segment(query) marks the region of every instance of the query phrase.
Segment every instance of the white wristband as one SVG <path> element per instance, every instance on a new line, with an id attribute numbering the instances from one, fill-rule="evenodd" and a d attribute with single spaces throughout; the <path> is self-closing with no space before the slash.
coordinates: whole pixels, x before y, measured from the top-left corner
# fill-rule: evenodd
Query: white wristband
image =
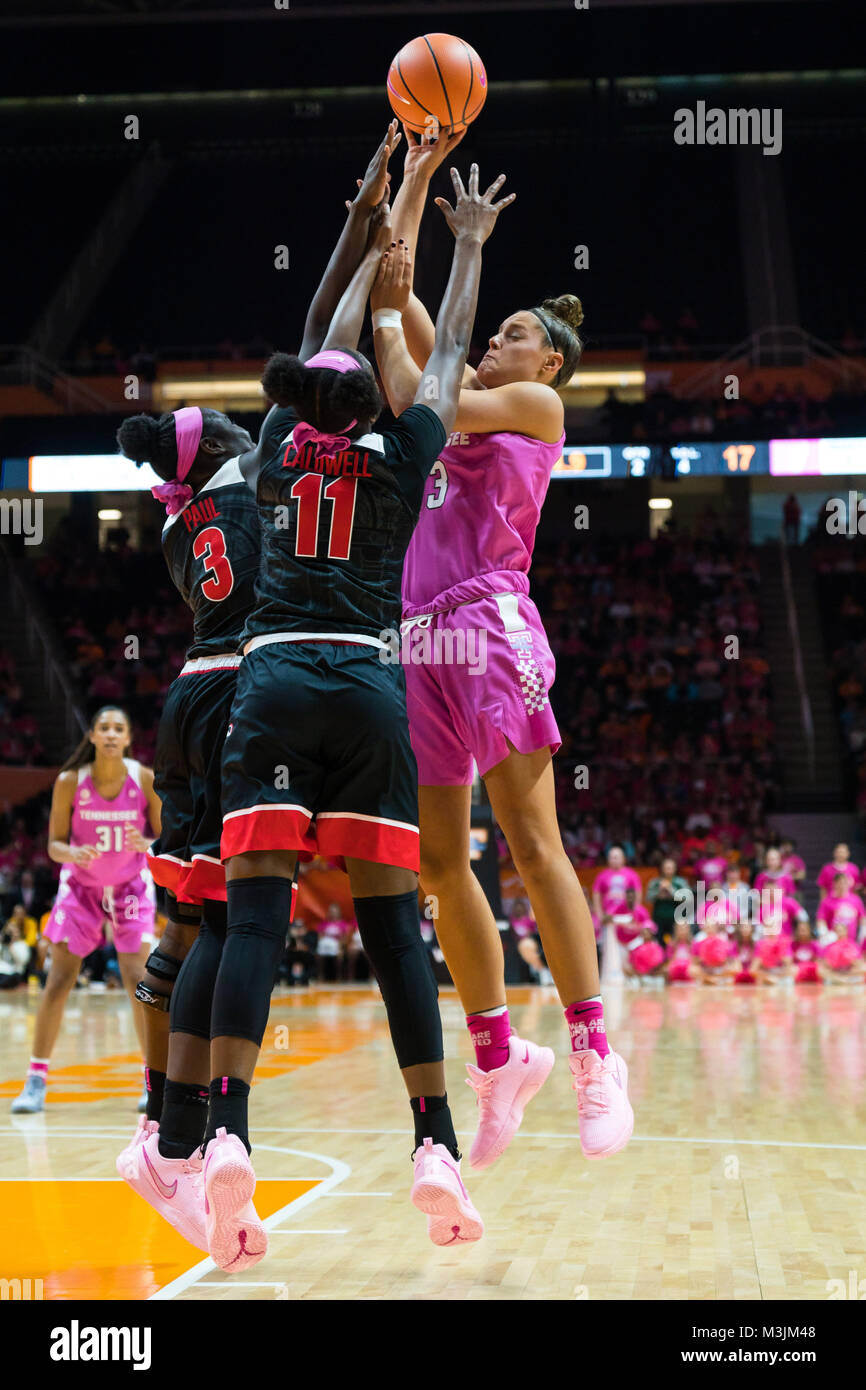
<path id="1" fill-rule="evenodd" d="M 387 327 L 400 327 L 402 324 L 402 312 L 394 309 L 378 309 L 372 313 L 372 323 L 374 331 Z"/>

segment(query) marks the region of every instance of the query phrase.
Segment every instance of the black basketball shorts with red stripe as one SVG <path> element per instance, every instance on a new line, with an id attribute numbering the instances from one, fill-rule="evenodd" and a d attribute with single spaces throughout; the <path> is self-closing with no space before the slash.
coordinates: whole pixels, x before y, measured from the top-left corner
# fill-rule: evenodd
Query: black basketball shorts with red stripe
<path id="1" fill-rule="evenodd" d="M 378 648 L 335 641 L 270 642 L 247 653 L 241 665 L 222 760 L 222 859 L 257 850 L 296 850 L 301 859 L 350 857 L 419 871 L 417 768 L 409 737 L 404 674 L 400 663 L 382 662 Z"/>
<path id="2" fill-rule="evenodd" d="M 200 902 L 205 898 L 226 900 L 225 874 L 220 859 L 220 838 L 222 830 L 221 779 L 221 755 L 235 692 L 240 658 L 228 655 L 189 661 L 169 688 L 160 721 L 154 763 L 154 785 L 162 804 L 161 832 L 147 857 L 155 881 L 181 901 Z"/>

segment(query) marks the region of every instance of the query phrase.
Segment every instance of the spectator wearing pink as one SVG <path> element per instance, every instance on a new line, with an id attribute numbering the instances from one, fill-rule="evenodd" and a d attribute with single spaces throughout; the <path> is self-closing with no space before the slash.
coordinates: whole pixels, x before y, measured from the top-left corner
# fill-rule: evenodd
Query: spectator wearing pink
<path id="1" fill-rule="evenodd" d="M 719 885 L 724 881 L 728 864 L 726 856 L 721 852 L 721 848 L 717 839 L 711 838 L 707 840 L 704 853 L 699 856 L 695 864 L 695 875 L 697 880 L 702 880 L 707 888 Z"/>
<path id="2" fill-rule="evenodd" d="M 626 867 L 625 854 L 621 845 L 613 845 L 609 850 L 607 856 L 607 867 L 599 872 L 594 879 L 592 889 L 592 901 L 593 909 L 599 917 L 610 914 L 611 904 L 621 903 L 625 898 L 627 889 L 632 889 L 636 896 L 636 901 L 640 901 L 642 885 L 639 875 L 632 869 Z"/>
<path id="3" fill-rule="evenodd" d="M 851 861 L 849 848 L 847 844 L 841 843 L 835 846 L 831 860 L 822 867 L 817 879 L 818 886 L 821 891 L 821 901 L 831 891 L 834 877 L 841 872 L 848 874 L 851 880 L 852 885 L 857 885 L 862 880 L 859 868 Z"/>
<path id="4" fill-rule="evenodd" d="M 763 870 L 756 875 L 753 886 L 761 894 L 768 888 L 778 888 L 784 893 L 794 896 L 796 887 L 793 879 L 785 873 L 782 867 L 781 854 L 779 848 L 771 847 L 766 852 Z"/>
<path id="5" fill-rule="evenodd" d="M 769 934 L 780 932 L 789 940 L 793 938 L 797 924 L 804 921 L 808 924 L 808 914 L 796 899 L 787 894 L 767 893 L 762 895 L 758 910 L 758 921 L 763 931 Z"/>
<path id="6" fill-rule="evenodd" d="M 813 939 L 808 921 L 800 921 L 796 924 L 791 951 L 795 983 L 821 983 L 821 977 L 818 964 L 820 953 L 818 943 Z"/>
<path id="7" fill-rule="evenodd" d="M 840 938 L 846 937 L 853 941 L 857 941 L 866 922 L 866 917 L 862 900 L 853 892 L 851 876 L 844 872 L 837 872 L 834 877 L 831 890 L 820 903 L 816 916 L 816 921 L 822 935 L 833 933 Z"/>
<path id="8" fill-rule="evenodd" d="M 617 938 L 621 944 L 627 947 L 636 939 L 641 937 L 644 929 L 648 928 L 654 933 L 655 928 L 649 911 L 637 901 L 637 894 L 635 888 L 627 887 L 621 901 L 609 904 L 606 915 L 612 922 L 616 930 Z"/>
<path id="9" fill-rule="evenodd" d="M 522 899 L 517 899 L 513 905 L 510 924 L 515 937 L 518 953 L 527 965 L 534 982 L 547 985 L 552 984 L 552 978 L 542 956 L 536 920 L 531 916 L 528 903 Z"/>
<path id="10" fill-rule="evenodd" d="M 765 976 L 757 953 L 752 922 L 742 922 L 737 927 L 734 941 L 732 945 L 730 962 L 727 973 L 731 976 L 734 984 L 755 984 L 765 982 Z"/>
<path id="11" fill-rule="evenodd" d="M 677 921 L 674 926 L 674 933 L 667 951 L 667 977 L 670 983 L 679 982 L 683 983 L 699 980 L 701 972 L 697 960 L 690 926 L 687 922 Z"/>
<path id="12" fill-rule="evenodd" d="M 806 878 L 806 866 L 804 860 L 795 852 L 796 842 L 792 840 L 784 840 L 780 846 L 781 861 L 783 871 L 794 880 L 795 884 L 799 884 Z"/>
<path id="13" fill-rule="evenodd" d="M 355 927 L 355 923 L 342 918 L 340 908 L 335 902 L 328 906 L 326 917 L 320 921 L 317 927 L 318 940 L 316 952 L 320 962 L 320 977 L 333 982 L 342 973 L 340 969 L 346 947 Z"/>

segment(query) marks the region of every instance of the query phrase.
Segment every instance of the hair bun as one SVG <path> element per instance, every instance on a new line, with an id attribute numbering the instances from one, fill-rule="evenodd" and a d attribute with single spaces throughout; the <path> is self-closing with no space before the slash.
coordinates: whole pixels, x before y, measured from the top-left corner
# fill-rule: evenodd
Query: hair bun
<path id="1" fill-rule="evenodd" d="M 147 415 L 142 414 L 128 418 L 122 423 L 117 432 L 117 442 L 125 457 L 138 464 L 152 462 L 159 451 L 160 421 Z"/>
<path id="2" fill-rule="evenodd" d="M 542 308 L 547 312 L 560 319 L 576 332 L 584 320 L 584 313 L 581 301 L 576 295 L 566 294 L 553 298 L 545 299 L 542 304 Z"/>
<path id="3" fill-rule="evenodd" d="M 307 369 L 297 356 L 278 352 L 273 354 L 266 364 L 261 379 L 261 384 L 266 397 L 281 407 L 293 406 L 301 394 L 308 374 Z"/>

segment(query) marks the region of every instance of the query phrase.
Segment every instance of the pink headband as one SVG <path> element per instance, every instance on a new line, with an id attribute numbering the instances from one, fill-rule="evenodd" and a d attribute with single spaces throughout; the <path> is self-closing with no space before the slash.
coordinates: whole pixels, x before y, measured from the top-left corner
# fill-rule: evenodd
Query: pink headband
<path id="1" fill-rule="evenodd" d="M 305 368 L 327 368 L 343 373 L 355 370 L 362 370 L 362 365 L 349 354 L 338 349 L 328 349 L 318 353 L 304 363 Z"/>
<path id="2" fill-rule="evenodd" d="M 192 466 L 199 448 L 203 427 L 202 410 L 198 407 L 185 407 L 174 412 L 178 462 L 175 479 L 152 488 L 152 495 L 166 505 L 167 516 L 172 516 L 183 510 L 194 494 L 193 489 L 183 482 Z"/>
<path id="3" fill-rule="evenodd" d="M 300 422 L 293 429 L 292 442 L 297 452 L 308 443 L 316 443 L 316 457 L 332 457 L 350 447 L 351 441 L 347 434 L 331 434 L 318 430 L 308 423 Z M 350 354 L 337 349 L 329 349 L 318 353 L 303 364 L 308 368 L 326 368 L 342 373 L 364 369 Z M 353 419 L 343 428 L 350 431 L 357 423 L 357 419 Z"/>

